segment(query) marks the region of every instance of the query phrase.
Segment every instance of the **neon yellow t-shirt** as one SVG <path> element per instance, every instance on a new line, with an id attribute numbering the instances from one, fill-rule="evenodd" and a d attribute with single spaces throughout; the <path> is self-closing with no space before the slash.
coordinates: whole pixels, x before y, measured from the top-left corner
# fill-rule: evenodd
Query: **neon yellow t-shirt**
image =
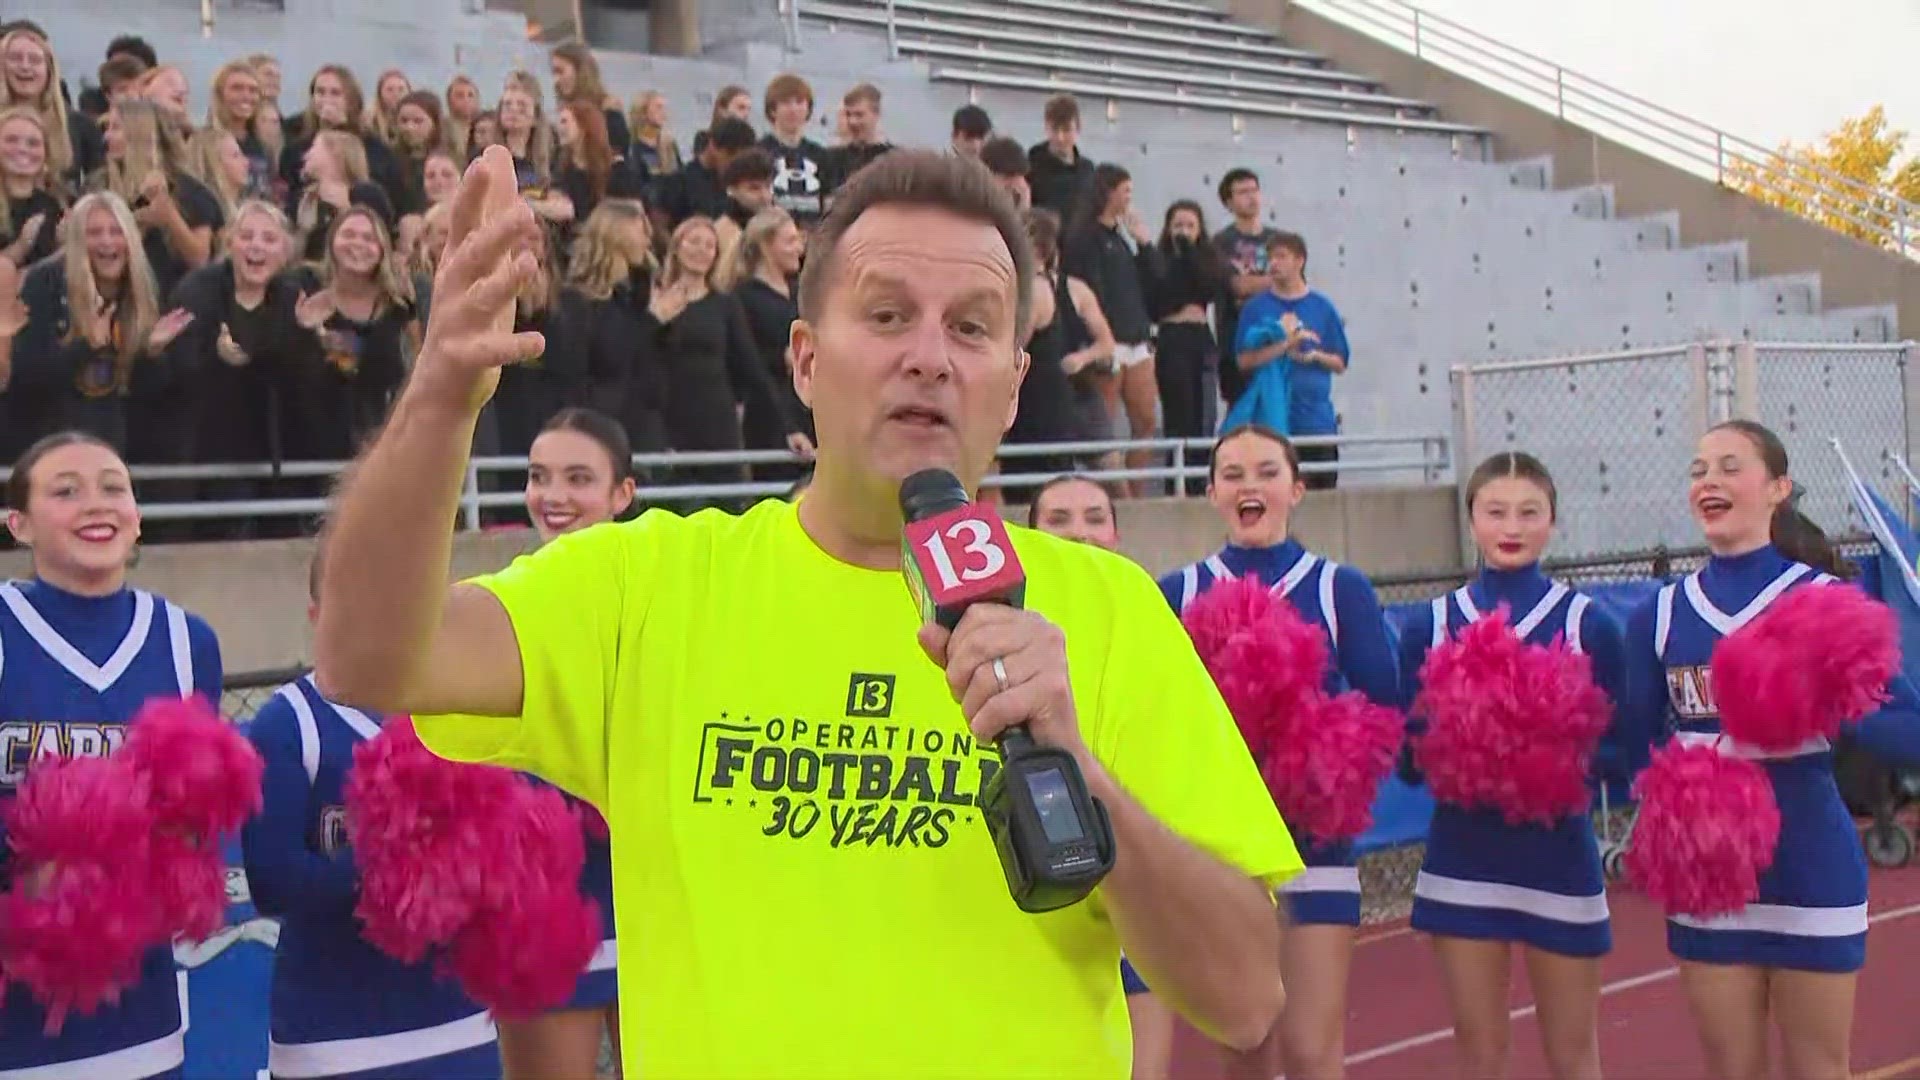
<path id="1" fill-rule="evenodd" d="M 942 675 L 916 644 L 918 617 L 900 575 L 852 567 L 826 556 L 804 532 L 791 505 L 766 501 L 738 518 L 711 511 L 685 518 L 661 511 L 561 538 L 480 583 L 502 599 L 517 632 L 525 675 L 524 718 L 421 717 L 417 727 L 435 753 L 532 772 L 593 803 L 610 822 L 626 1074 L 680 1080 L 918 1080 L 937 1077 L 1119 1080 L 1129 1075 L 1131 1047 L 1115 931 L 1097 893 L 1086 903 L 1034 917 L 1016 908 L 974 799 L 998 757 L 972 739 Z M 1011 537 L 1028 576 L 1026 603 L 1064 629 L 1083 739 L 1116 780 L 1167 827 L 1247 873 L 1275 884 L 1300 869 L 1300 859 L 1217 691 L 1150 577 L 1115 554 L 1015 527 Z"/>

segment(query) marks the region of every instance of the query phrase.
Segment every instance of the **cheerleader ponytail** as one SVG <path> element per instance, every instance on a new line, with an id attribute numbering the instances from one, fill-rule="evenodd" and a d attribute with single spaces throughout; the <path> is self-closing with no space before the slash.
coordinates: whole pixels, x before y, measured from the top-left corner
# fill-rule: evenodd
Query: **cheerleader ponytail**
<path id="1" fill-rule="evenodd" d="M 1771 542 L 1786 557 L 1843 580 L 1854 577 L 1854 569 L 1834 546 L 1821 528 L 1798 509 L 1804 489 L 1794 483 L 1791 495 L 1774 509 L 1770 531 Z M 1714 430 L 1734 430 L 1745 436 L 1754 446 L 1770 479 L 1790 477 L 1788 451 L 1777 435 L 1765 426 L 1752 420 L 1736 419 L 1717 425 Z"/>

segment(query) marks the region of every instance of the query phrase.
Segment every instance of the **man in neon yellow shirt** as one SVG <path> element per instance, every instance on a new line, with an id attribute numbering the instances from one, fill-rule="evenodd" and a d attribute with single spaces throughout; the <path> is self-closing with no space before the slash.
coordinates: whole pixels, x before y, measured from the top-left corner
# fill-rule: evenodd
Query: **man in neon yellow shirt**
<path id="1" fill-rule="evenodd" d="M 941 467 L 976 485 L 1011 420 L 1023 369 L 1033 261 L 1015 210 L 977 165 L 930 155 L 895 154 L 843 187 L 806 263 L 792 345 L 796 389 L 815 412 L 819 446 L 814 485 L 798 504 L 769 501 L 736 518 L 710 510 L 685 519 L 662 511 L 565 537 L 492 577 L 447 589 L 450 537 L 474 421 L 504 365 L 538 353 L 539 335 L 511 334 L 512 295 L 533 268 L 524 250 L 533 220 L 512 195 L 511 159 L 491 149 L 462 181 L 425 346 L 386 429 L 359 464 L 334 513 L 317 646 L 320 684 L 333 698 L 415 716 L 436 753 L 532 771 L 593 803 L 612 826 L 626 1074 L 692 1080 L 1127 1077 L 1130 1051 L 1118 966 L 1121 949 L 1181 1013 L 1222 1043 L 1244 1050 L 1259 1045 L 1283 1003 L 1272 889 L 1301 863 L 1218 694 L 1148 576 L 1117 555 L 1018 529 L 1012 539 L 1028 575 L 1027 610 L 977 604 L 952 633 L 922 624 L 900 578 L 898 483 L 919 468 Z M 1113 821 L 1117 865 L 1088 902 L 1038 916 L 1014 906 L 976 802 L 1002 729 L 1024 721 L 1037 741 L 1072 753 Z"/>

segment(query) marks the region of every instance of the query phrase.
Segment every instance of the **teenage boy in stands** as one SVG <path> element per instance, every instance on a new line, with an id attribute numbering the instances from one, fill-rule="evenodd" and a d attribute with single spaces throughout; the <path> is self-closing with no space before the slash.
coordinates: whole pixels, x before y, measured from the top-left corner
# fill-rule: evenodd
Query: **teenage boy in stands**
<path id="1" fill-rule="evenodd" d="M 804 134 L 814 114 L 815 101 L 811 86 L 797 74 L 785 73 L 775 76 L 768 84 L 763 97 L 763 111 L 773 129 L 761 139 L 760 146 L 772 156 L 778 169 L 773 183 L 774 204 L 787 211 L 803 231 L 810 230 L 823 214 L 827 178 L 827 149 Z"/>
<path id="2" fill-rule="evenodd" d="M 1219 182 L 1218 197 L 1233 219 L 1212 240 L 1230 274 L 1226 291 L 1215 304 L 1217 342 L 1231 343 L 1245 299 L 1272 288 L 1273 283 L 1267 267 L 1267 247 L 1279 232 L 1262 222 L 1262 193 L 1259 177 L 1250 169 L 1240 167 L 1229 170 Z M 1229 409 L 1246 385 L 1246 373 L 1230 362 L 1218 365 L 1219 393 Z"/>
<path id="3" fill-rule="evenodd" d="M 1234 342 L 1244 341 L 1249 327 L 1271 323 L 1283 331 L 1272 345 L 1239 354 L 1238 360 L 1247 372 L 1265 362 L 1286 362 L 1289 434 L 1295 438 L 1338 435 L 1338 415 L 1331 398 L 1332 378 L 1347 371 L 1351 355 L 1341 316 L 1330 298 L 1308 286 L 1305 276 L 1308 255 L 1305 239 L 1292 232 L 1277 232 L 1267 244 L 1268 266 L 1272 281 L 1269 290 L 1247 299 Z M 1301 463 L 1338 463 L 1338 446 L 1300 445 L 1298 451 Z M 1308 489 L 1333 489 L 1337 483 L 1336 472 L 1308 472 L 1303 477 Z"/>
<path id="4" fill-rule="evenodd" d="M 847 136 L 846 141 L 827 150 L 827 198 L 830 204 L 833 191 L 864 166 L 893 149 L 879 131 L 882 103 L 882 92 L 871 83 L 861 82 L 843 96 L 842 114 Z"/>
<path id="5" fill-rule="evenodd" d="M 715 221 L 718 246 L 717 266 L 724 266 L 746 226 L 754 216 L 773 205 L 772 186 L 778 170 L 770 155 L 755 146 L 741 154 L 729 163 L 722 177 L 727 197 L 727 209 Z"/>
<path id="6" fill-rule="evenodd" d="M 955 155 L 979 158 L 983 144 L 992 136 L 992 124 L 989 114 L 978 105 L 968 104 L 961 107 L 954 112 L 951 125 L 950 148 Z"/>
<path id="7" fill-rule="evenodd" d="M 1032 206 L 1053 210 L 1069 228 L 1076 219 L 1074 211 L 1091 183 L 1094 165 L 1076 146 L 1082 120 L 1077 102 L 1071 95 L 1062 94 L 1049 99 L 1044 108 L 1046 139 L 1029 150 L 1029 182 L 1032 187 Z"/>
<path id="8" fill-rule="evenodd" d="M 1029 181 L 1030 163 L 1027 154 L 1014 139 L 1001 136 L 987 139 L 979 148 L 979 160 L 993 176 L 996 182 L 1012 196 L 1017 207 L 1024 210 L 1034 206 L 1033 193 Z"/>
<path id="9" fill-rule="evenodd" d="M 680 169 L 662 178 L 652 207 L 656 235 L 667 236 L 684 220 L 695 215 L 718 218 L 728 211 L 728 198 L 722 176 L 735 157 L 753 148 L 755 137 L 751 124 L 728 115 L 714 121 L 706 133 L 708 137 L 693 160 Z"/>

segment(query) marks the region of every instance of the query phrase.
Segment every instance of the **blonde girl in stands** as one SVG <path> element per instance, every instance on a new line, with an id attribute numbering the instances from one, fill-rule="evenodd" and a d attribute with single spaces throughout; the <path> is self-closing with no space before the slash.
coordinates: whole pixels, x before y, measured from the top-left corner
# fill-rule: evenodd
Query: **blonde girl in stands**
<path id="1" fill-rule="evenodd" d="M 142 229 L 143 245 L 163 297 L 191 270 L 205 264 L 213 255 L 215 234 L 225 224 L 220 202 L 213 192 L 186 171 L 184 144 L 163 106 L 145 99 L 123 99 L 109 112 L 103 128 L 107 142 L 107 162 L 94 186 L 114 192 L 131 208 Z"/>
<path id="2" fill-rule="evenodd" d="M 264 95 L 261 80 L 253 64 L 243 59 L 222 64 L 211 80 L 207 118 L 203 130 L 217 129 L 233 136 L 249 164 L 249 174 L 243 189 L 243 197 L 271 197 L 274 166 L 282 149 L 282 136 L 276 112 L 272 112 Z"/>
<path id="3" fill-rule="evenodd" d="M 103 160 L 104 147 L 99 128 L 85 116 L 69 110 L 61 90 L 61 71 L 47 40 L 31 30 L 17 29 L 0 38 L 0 108 L 15 106 L 31 109 L 41 118 L 47 137 L 47 155 L 50 169 L 63 185 L 76 189 L 81 178 L 97 169 Z"/>
<path id="4" fill-rule="evenodd" d="M 363 120 L 363 130 L 392 147 L 396 145 L 396 115 L 399 105 L 413 89 L 406 75 L 398 69 L 389 69 L 381 73 L 376 83 L 374 99 Z"/>
<path id="5" fill-rule="evenodd" d="M 157 106 L 166 122 L 183 142 L 195 130 L 188 115 L 189 84 L 185 75 L 177 66 L 164 64 L 146 71 L 136 85 L 136 95 Z"/>
<path id="6" fill-rule="evenodd" d="M 667 129 L 668 113 L 665 95 L 657 90 L 648 90 L 636 97 L 628 117 L 632 140 L 628 153 L 629 162 L 639 176 L 664 176 L 678 171 L 681 166 L 681 154 L 676 140 Z"/>
<path id="7" fill-rule="evenodd" d="M 230 224 L 239 203 L 248 197 L 249 185 L 253 177 L 252 163 L 233 134 L 225 129 L 209 125 L 197 131 L 187 140 L 183 161 L 184 171 L 202 183 L 215 198 L 221 208 L 223 220 Z"/>
<path id="8" fill-rule="evenodd" d="M 66 212 L 49 162 L 47 130 L 38 113 L 19 106 L 0 109 L 0 258 L 21 272 L 59 248 L 59 225 Z"/>
<path id="9" fill-rule="evenodd" d="M 455 155 L 456 160 L 463 163 L 470 159 L 470 137 L 473 124 L 483 111 L 478 86 L 472 79 L 464 75 L 457 75 L 450 82 L 445 92 L 445 117 L 443 128 L 447 136 L 447 146 Z"/>

